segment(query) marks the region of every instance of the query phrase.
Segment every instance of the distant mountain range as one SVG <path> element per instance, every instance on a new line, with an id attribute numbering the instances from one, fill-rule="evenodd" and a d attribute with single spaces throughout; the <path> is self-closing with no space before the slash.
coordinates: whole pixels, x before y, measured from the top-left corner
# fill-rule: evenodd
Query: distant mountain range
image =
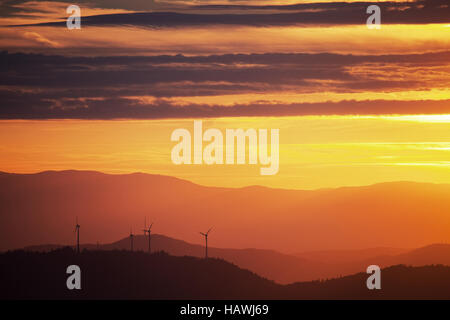
<path id="1" fill-rule="evenodd" d="M 157 253 L 151 255 L 141 252 L 119 251 L 85 251 L 78 255 L 70 247 L 46 253 L 16 251 L 0 254 L 0 282 L 2 286 L 0 293 L 0 300 L 21 299 L 450 299 L 450 267 L 440 266 L 412 267 L 396 266 L 383 269 L 381 273 L 381 290 L 368 290 L 366 286 L 368 275 L 364 273 L 323 281 L 304 282 L 287 285 L 280 285 L 265 279 L 222 260 L 211 258 L 207 260 L 193 257 L 178 257 Z M 68 290 L 65 285 L 68 276 L 65 272 L 66 268 L 74 263 L 81 268 L 81 290 Z"/>
<path id="2" fill-rule="evenodd" d="M 138 234 L 143 227 L 145 216 L 155 222 L 154 232 L 200 244 L 203 240 L 199 232 L 214 228 L 209 240 L 212 247 L 239 248 L 265 248 L 287 253 L 315 251 L 326 249 L 356 249 L 382 247 L 395 248 L 417 248 L 432 243 L 450 242 L 450 185 L 403 182 L 384 183 L 365 187 L 350 187 L 309 191 L 273 189 L 263 187 L 229 188 L 207 187 L 172 177 L 138 173 L 134 174 L 112 175 L 95 172 L 67 171 L 49 171 L 36 174 L 0 174 L 0 251 L 36 244 L 51 243 L 73 244 L 75 219 L 77 215 L 81 226 L 81 238 L 83 243 L 108 243 L 124 237 L 129 233 L 130 227 Z"/>

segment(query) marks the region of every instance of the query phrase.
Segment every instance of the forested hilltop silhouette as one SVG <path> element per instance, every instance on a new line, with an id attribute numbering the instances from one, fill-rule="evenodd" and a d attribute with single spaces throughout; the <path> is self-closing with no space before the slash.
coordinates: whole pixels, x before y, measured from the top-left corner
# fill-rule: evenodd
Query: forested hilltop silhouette
<path id="1" fill-rule="evenodd" d="M 293 254 L 287 254 L 276 251 L 252 248 L 242 249 L 208 247 L 209 257 L 222 259 L 234 264 L 240 268 L 249 270 L 263 277 L 281 284 L 290 284 L 296 282 L 305 282 L 320 279 L 329 279 L 354 274 L 365 270 L 370 265 L 377 265 L 383 268 L 402 264 L 411 266 L 442 265 L 450 266 L 450 244 L 432 244 L 424 247 L 413 249 L 403 249 L 382 247 L 359 250 L 338 250 L 316 251 Z M 154 251 L 163 251 L 175 256 L 205 257 L 205 245 L 194 244 L 159 234 L 152 234 L 152 247 Z M 100 244 L 80 244 L 81 250 L 130 250 L 130 238 L 126 237 L 112 243 Z M 140 235 L 135 235 L 133 239 L 134 250 L 148 252 L 148 236 Z M 65 247 L 63 245 L 48 244 L 24 247 L 24 250 L 29 251 L 46 252 Z"/>
<path id="2" fill-rule="evenodd" d="M 141 252 L 119 251 L 98 251 L 84 250 L 80 255 L 70 248 L 64 248 L 45 253 L 20 251 L 14 251 L 0 254 L 0 267 L 1 299 L 450 299 L 450 267 L 442 266 L 409 267 L 400 265 L 382 269 L 382 290 L 369 291 L 366 286 L 367 274 L 361 273 L 336 279 L 280 285 L 220 259 L 204 259 L 193 257 L 175 257 L 162 252 L 151 254 Z M 78 265 L 81 269 L 81 290 L 67 290 L 66 281 L 69 276 L 66 272 L 68 265 Z"/>

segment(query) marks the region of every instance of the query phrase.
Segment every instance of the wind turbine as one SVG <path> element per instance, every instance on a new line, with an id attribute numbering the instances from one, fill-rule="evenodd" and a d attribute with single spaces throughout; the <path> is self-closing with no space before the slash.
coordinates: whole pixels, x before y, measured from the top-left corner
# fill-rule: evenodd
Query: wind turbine
<path id="1" fill-rule="evenodd" d="M 80 225 L 78 223 L 78 217 L 76 217 L 76 222 L 75 231 L 77 234 L 77 242 L 76 249 L 78 254 L 80 253 L 79 238 Z"/>
<path id="2" fill-rule="evenodd" d="M 151 253 L 151 229 L 153 225 L 153 223 L 152 222 L 148 228 L 147 230 L 146 224 L 146 220 L 145 219 L 145 223 L 143 231 L 144 231 L 144 237 L 148 232 L 148 253 Z"/>
<path id="3" fill-rule="evenodd" d="M 208 259 L 208 236 L 210 232 L 213 229 L 211 228 L 207 231 L 209 232 L 203 233 L 201 232 L 199 233 L 205 237 L 205 259 Z"/>
<path id="4" fill-rule="evenodd" d="M 134 236 L 132 232 L 132 228 L 130 228 L 130 237 L 131 251 L 133 251 L 133 240 Z"/>

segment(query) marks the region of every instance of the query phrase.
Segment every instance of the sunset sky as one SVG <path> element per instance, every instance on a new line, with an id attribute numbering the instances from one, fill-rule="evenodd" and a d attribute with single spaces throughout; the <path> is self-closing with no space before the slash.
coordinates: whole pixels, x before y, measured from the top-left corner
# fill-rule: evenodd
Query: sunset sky
<path id="1" fill-rule="evenodd" d="M 412 181 L 450 183 L 450 8 L 448 0 L 398 1 L 380 1 L 382 26 L 379 30 L 366 28 L 366 8 L 374 2 L 294 1 L 236 1 L 182 0 L 178 1 L 134 0 L 125 1 L 99 0 L 90 1 L 78 0 L 82 15 L 82 30 L 67 30 L 65 20 L 68 3 L 56 1 L 0 1 L 0 171 L 23 173 L 66 169 L 95 170 L 111 173 L 147 172 L 180 177 L 203 185 L 231 186 L 262 185 L 281 188 L 310 189 L 369 184 L 388 181 Z M 205 128 L 280 129 L 280 170 L 276 176 L 259 176 L 259 166 L 175 166 L 170 160 L 172 131 L 178 128 L 193 129 L 193 119 L 203 119 Z"/>

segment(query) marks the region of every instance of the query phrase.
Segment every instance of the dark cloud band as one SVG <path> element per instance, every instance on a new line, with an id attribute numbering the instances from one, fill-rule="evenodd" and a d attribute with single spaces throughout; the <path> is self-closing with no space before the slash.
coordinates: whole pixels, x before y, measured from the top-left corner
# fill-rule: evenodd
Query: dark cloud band
<path id="1" fill-rule="evenodd" d="M 446 23 L 450 22 L 450 7 L 447 0 L 424 0 L 412 2 L 352 2 L 312 3 L 284 6 L 207 6 L 181 9 L 176 12 L 145 12 L 99 15 L 95 16 L 83 17 L 83 26 L 116 26 L 121 25 L 145 27 L 184 27 L 218 25 L 263 26 L 286 26 L 302 24 L 337 25 L 365 24 L 368 16 L 365 11 L 369 5 L 375 4 L 381 7 L 382 13 L 382 23 L 389 24 L 415 24 Z M 65 26 L 65 22 L 40 23 L 41 26 Z M 281 13 L 275 12 L 247 13 L 255 9 L 261 9 L 282 11 Z M 222 13 L 230 9 L 242 11 L 238 13 Z M 188 13 L 196 8 L 196 13 Z M 204 13 L 200 12 L 205 9 L 209 10 Z"/>
<path id="2" fill-rule="evenodd" d="M 32 95 L 22 94 L 19 101 L 14 99 L 10 101 L 0 92 L 1 99 L 6 103 L 0 110 L 0 119 L 93 119 L 102 120 L 125 119 L 151 119 L 184 118 L 237 117 L 272 116 L 336 115 L 357 115 L 422 114 L 450 114 L 450 100 L 432 101 L 423 100 L 417 101 L 389 101 L 385 100 L 365 101 L 349 101 L 314 103 L 273 104 L 260 102 L 249 105 L 241 105 L 237 104 L 233 106 L 209 105 L 195 104 L 181 106 L 162 100 L 156 101 L 152 103 L 144 104 L 137 100 L 118 98 L 106 98 L 102 100 L 93 99 L 75 100 L 41 100 L 36 101 Z"/>
<path id="3" fill-rule="evenodd" d="M 249 104 L 236 103 L 232 106 L 215 103 L 185 103 L 181 107 L 172 98 L 205 97 L 204 102 L 211 96 L 258 94 L 264 99 L 264 94 L 281 92 L 310 93 L 324 92 L 345 93 L 365 93 L 441 89 L 450 88 L 450 78 L 446 72 L 450 61 L 450 51 L 432 53 L 397 55 L 344 55 L 327 53 L 317 54 L 238 54 L 203 56 L 172 56 L 72 57 L 0 52 L 0 119 L 32 119 L 73 118 L 88 119 L 201 117 L 328 114 L 366 114 L 445 113 L 450 112 L 449 101 L 374 101 L 358 102 L 354 101 L 318 103 L 279 103 L 259 101 Z M 145 99 L 153 96 L 152 103 Z"/>

